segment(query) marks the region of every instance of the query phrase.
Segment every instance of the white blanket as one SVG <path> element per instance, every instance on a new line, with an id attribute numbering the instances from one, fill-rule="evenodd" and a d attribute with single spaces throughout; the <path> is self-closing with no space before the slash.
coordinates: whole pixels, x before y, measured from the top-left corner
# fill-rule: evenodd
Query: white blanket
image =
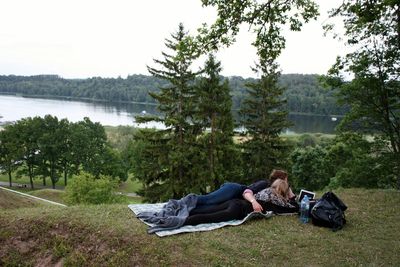
<path id="1" fill-rule="evenodd" d="M 225 226 L 235 226 L 239 225 L 252 218 L 258 217 L 265 218 L 269 218 L 273 216 L 273 212 L 270 211 L 265 214 L 257 212 L 253 212 L 247 215 L 244 219 L 240 220 L 232 220 L 224 222 L 214 223 L 201 224 L 193 226 L 191 225 L 186 225 L 176 229 L 170 230 L 159 231 L 155 233 L 157 236 L 162 237 L 182 233 L 202 231 L 208 231 L 224 227 Z M 166 203 L 158 203 L 154 204 L 132 204 L 128 206 L 136 215 L 141 212 L 147 211 L 156 212 L 160 211 L 161 209 Z M 148 225 L 151 226 L 153 225 L 143 221 L 141 221 Z"/>

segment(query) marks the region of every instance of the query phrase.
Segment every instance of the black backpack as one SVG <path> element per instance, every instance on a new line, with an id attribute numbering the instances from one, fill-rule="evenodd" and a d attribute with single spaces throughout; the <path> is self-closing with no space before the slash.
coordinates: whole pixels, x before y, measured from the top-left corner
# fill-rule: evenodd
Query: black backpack
<path id="1" fill-rule="evenodd" d="M 341 229 L 346 222 L 344 211 L 348 208 L 333 192 L 326 192 L 315 204 L 312 209 L 311 214 L 312 222 L 314 225 L 331 228 L 334 231 Z"/>

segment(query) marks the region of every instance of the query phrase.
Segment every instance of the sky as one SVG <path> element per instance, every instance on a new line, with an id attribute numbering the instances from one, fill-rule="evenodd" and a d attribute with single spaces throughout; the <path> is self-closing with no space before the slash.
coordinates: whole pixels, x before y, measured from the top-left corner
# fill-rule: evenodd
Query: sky
<path id="1" fill-rule="evenodd" d="M 212 23 L 216 16 L 214 8 L 203 8 L 199 0 L 36 0 L 0 0 L 0 75 L 23 75 L 56 74 L 66 78 L 111 77 L 124 77 L 134 74 L 142 74 L 149 75 L 146 65 L 154 66 L 153 59 L 162 59 L 161 52 L 166 51 L 164 41 L 176 30 L 180 21 L 193 35 L 203 22 Z M 325 74 L 338 55 L 343 55 L 346 49 L 341 43 L 331 37 L 324 37 L 322 25 L 328 17 L 327 11 L 339 5 L 342 0 L 315 0 L 321 6 L 319 19 L 306 25 L 301 32 L 285 32 L 286 46 L 278 61 L 283 73 Z M 250 69 L 256 59 L 255 49 L 250 45 L 253 36 L 243 27 L 235 45 L 218 52 L 217 57 L 222 63 L 223 70 L 221 75 L 228 76 L 256 77 Z"/>

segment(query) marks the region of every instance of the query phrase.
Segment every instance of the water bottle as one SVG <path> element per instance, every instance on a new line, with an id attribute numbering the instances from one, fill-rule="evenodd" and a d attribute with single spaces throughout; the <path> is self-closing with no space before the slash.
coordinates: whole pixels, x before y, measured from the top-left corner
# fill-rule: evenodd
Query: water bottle
<path id="1" fill-rule="evenodd" d="M 310 202 L 308 196 L 309 195 L 305 195 L 301 201 L 300 208 L 300 221 L 303 223 L 308 223 L 309 219 L 309 212 Z"/>

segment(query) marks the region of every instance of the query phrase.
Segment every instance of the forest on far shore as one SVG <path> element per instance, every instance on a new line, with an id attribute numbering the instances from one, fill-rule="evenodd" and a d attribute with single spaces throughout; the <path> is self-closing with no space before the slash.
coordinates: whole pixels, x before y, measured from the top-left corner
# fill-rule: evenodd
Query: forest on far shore
<path id="1" fill-rule="evenodd" d="M 84 79 L 66 79 L 56 75 L 40 75 L 30 76 L 0 75 L 0 93 L 5 94 L 17 94 L 35 96 L 49 96 L 66 97 L 115 102 L 128 102 L 155 103 L 155 101 L 149 94 L 149 92 L 159 92 L 159 88 L 167 85 L 166 81 L 153 76 L 141 75 L 130 75 L 126 78 L 108 78 L 96 77 Z M 323 87 L 319 82 L 319 75 L 313 74 L 283 74 L 279 79 L 279 85 L 286 89 L 283 96 L 287 101 L 287 108 L 290 113 L 302 113 L 326 115 L 342 115 L 346 113 L 346 108 L 337 104 L 334 91 Z M 245 84 L 256 81 L 254 78 L 245 78 L 238 76 L 226 77 L 229 81 L 230 93 L 232 97 L 232 108 L 236 110 L 240 109 L 243 100 L 247 94 Z"/>

